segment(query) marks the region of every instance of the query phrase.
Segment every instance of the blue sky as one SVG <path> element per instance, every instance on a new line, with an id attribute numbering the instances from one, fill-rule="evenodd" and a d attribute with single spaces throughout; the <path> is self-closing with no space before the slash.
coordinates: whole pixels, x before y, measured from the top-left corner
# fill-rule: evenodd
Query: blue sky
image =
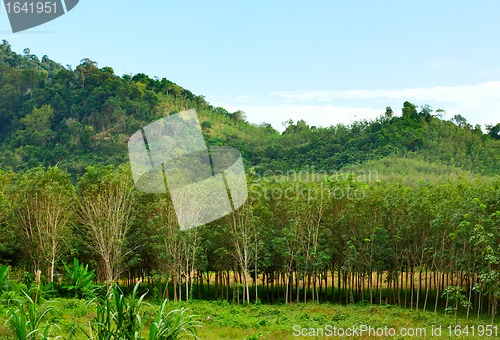
<path id="1" fill-rule="evenodd" d="M 12 34 L 3 3 L 0 13 L 0 38 L 10 42 L 14 51 L 21 53 L 26 46 L 39 57 L 46 55 L 64 65 L 76 66 L 82 58 L 89 58 L 98 62 L 99 67 L 111 66 L 118 75 L 141 72 L 153 77 L 166 78 L 199 95 L 204 95 L 213 106 L 222 106 L 231 111 L 244 110 L 252 123 L 268 122 L 283 131 L 282 121 L 305 119 L 311 125 L 324 126 L 380 116 L 388 105 L 398 114 L 405 100 L 446 110 L 445 120 L 462 113 L 472 124 L 500 123 L 500 1 L 405 1 L 243 1 L 146 1 L 82 0 L 74 9 L 56 20 L 30 30 Z"/>

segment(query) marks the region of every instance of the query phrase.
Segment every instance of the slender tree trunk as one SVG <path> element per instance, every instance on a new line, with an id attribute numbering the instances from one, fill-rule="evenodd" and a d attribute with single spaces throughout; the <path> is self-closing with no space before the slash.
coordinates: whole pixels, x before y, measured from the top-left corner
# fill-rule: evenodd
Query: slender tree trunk
<path id="1" fill-rule="evenodd" d="M 404 306 L 406 309 L 407 305 L 407 301 L 408 285 L 408 273 L 409 275 L 408 271 L 408 267 L 405 271 L 406 280 L 405 285 L 405 296 L 404 294 L 405 302 Z"/>
<path id="2" fill-rule="evenodd" d="M 226 301 L 229 301 L 229 294 L 230 278 L 230 273 L 229 269 L 227 270 L 226 271 Z"/>
<path id="3" fill-rule="evenodd" d="M 326 303 L 328 300 L 328 271 L 326 268 L 325 270 L 324 276 L 325 280 L 325 292 L 324 299 Z"/>
<path id="4" fill-rule="evenodd" d="M 415 304 L 416 309 L 419 309 L 419 302 L 422 285 L 422 264 L 419 269 L 419 274 L 418 285 L 416 301 L 416 306 Z"/>
<path id="5" fill-rule="evenodd" d="M 382 294 L 383 278 L 383 272 L 381 272 L 380 275 L 380 282 L 379 299 L 379 304 L 383 303 L 382 302 Z"/>
<path id="6" fill-rule="evenodd" d="M 275 274 L 273 270 L 272 281 L 271 280 L 272 288 L 272 302 L 274 305 L 275 301 Z"/>
<path id="7" fill-rule="evenodd" d="M 348 280 L 350 276 L 351 275 L 347 272 L 344 272 L 344 278 L 343 276 L 344 281 L 344 285 L 345 301 L 346 305 L 350 304 L 349 303 L 348 296 L 349 292 L 348 291 Z"/>
<path id="8" fill-rule="evenodd" d="M 429 290 L 431 283 L 431 278 L 432 278 L 429 274 L 429 282 L 428 279 L 428 270 L 426 270 L 425 277 L 425 287 L 426 291 L 424 303 L 423 309 L 425 312 L 428 299 Z"/>
<path id="9" fill-rule="evenodd" d="M 335 268 L 334 264 L 332 264 L 331 275 L 331 279 L 332 283 L 331 287 L 332 303 L 333 305 L 335 298 L 335 291 L 334 293 L 335 279 L 334 277 L 335 273 Z"/>
<path id="10" fill-rule="evenodd" d="M 257 257 L 255 260 L 255 266 L 254 268 L 255 272 L 254 276 L 255 278 L 255 302 L 259 301 L 258 300 L 258 279 L 257 262 Z"/>
<path id="11" fill-rule="evenodd" d="M 337 281 L 338 285 L 338 292 L 339 304 L 342 304 L 342 297 L 341 274 L 341 268 L 339 264 L 338 269 L 338 276 Z"/>
<path id="12" fill-rule="evenodd" d="M 269 273 L 264 274 L 266 275 L 266 289 L 267 299 L 268 303 L 270 301 L 269 288 Z"/>
<path id="13" fill-rule="evenodd" d="M 482 294 L 483 296 L 482 292 L 479 292 L 478 305 L 477 312 L 478 310 L 477 317 L 477 321 L 479 321 L 481 311 L 482 307 Z"/>
<path id="14" fill-rule="evenodd" d="M 298 272 L 296 270 L 295 272 L 295 278 L 296 294 L 296 303 L 299 303 L 299 289 L 300 281 L 298 276 Z"/>
<path id="15" fill-rule="evenodd" d="M 438 280 L 436 288 L 436 293 L 435 304 L 434 313 L 438 312 L 437 311 L 438 302 L 439 298 L 440 287 L 440 283 L 439 281 L 441 278 L 439 274 L 438 275 Z"/>
<path id="16" fill-rule="evenodd" d="M 166 299 L 170 300 L 169 295 L 169 291 L 168 287 L 169 281 L 169 277 L 167 277 L 166 280 L 166 285 L 165 289 L 166 293 Z"/>
<path id="17" fill-rule="evenodd" d="M 410 305 L 410 310 L 413 310 L 414 294 L 414 275 L 414 268 L 412 265 L 411 270 L 411 282 L 410 286 L 411 290 Z"/>
<path id="18" fill-rule="evenodd" d="M 218 292 L 219 276 L 219 271 L 216 271 L 215 274 L 215 300 L 219 299 L 218 298 Z"/>
<path id="19" fill-rule="evenodd" d="M 386 306 L 387 305 L 391 295 L 391 292 L 392 280 L 389 280 L 389 275 L 387 274 L 388 277 L 387 278 L 388 283 L 387 286 L 387 292 L 385 302 Z"/>
<path id="20" fill-rule="evenodd" d="M 288 271 L 287 276 L 287 278 L 285 286 L 285 304 L 288 304 L 289 290 L 290 277 L 290 273 Z"/>
<path id="21" fill-rule="evenodd" d="M 236 273 L 236 272 L 233 268 L 233 294 L 232 301 L 233 305 L 235 303 L 236 291 L 237 280 Z"/>
<path id="22" fill-rule="evenodd" d="M 50 269 L 50 281 L 48 282 L 53 282 L 54 273 L 55 261 L 55 257 L 52 257 Z"/>
<path id="23" fill-rule="evenodd" d="M 178 287 L 179 291 L 178 295 L 179 297 L 179 301 L 182 301 L 182 276 L 180 270 L 179 272 L 179 282 Z"/>
<path id="24" fill-rule="evenodd" d="M 174 301 L 176 302 L 178 301 L 177 292 L 177 285 L 176 276 L 174 273 L 173 277 L 173 281 L 174 295 Z"/>
<path id="25" fill-rule="evenodd" d="M 369 284 L 370 299 L 370 303 L 373 304 L 373 284 L 372 279 L 373 275 L 372 270 L 370 267 L 369 277 L 368 286 Z"/>
<path id="26" fill-rule="evenodd" d="M 206 274 L 207 290 L 207 295 L 209 301 L 211 299 L 210 288 L 210 280 L 211 276 L 209 271 L 207 270 Z"/>
<path id="27" fill-rule="evenodd" d="M 472 285 L 474 276 L 475 268 L 475 264 L 472 271 L 472 278 L 469 274 L 468 281 L 468 297 L 467 316 L 467 320 L 469 319 L 470 313 L 471 304 L 472 292 Z"/>

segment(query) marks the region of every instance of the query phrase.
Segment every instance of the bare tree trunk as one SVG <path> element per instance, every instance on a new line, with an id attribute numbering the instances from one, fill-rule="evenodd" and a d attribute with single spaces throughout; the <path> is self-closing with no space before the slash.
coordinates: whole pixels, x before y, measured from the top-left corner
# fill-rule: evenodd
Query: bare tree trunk
<path id="1" fill-rule="evenodd" d="M 435 304 L 434 313 L 438 312 L 437 311 L 438 302 L 439 298 L 439 294 L 440 290 L 439 291 L 440 283 L 440 278 L 441 280 L 439 273 L 438 276 L 438 280 L 436 288 L 436 293 Z"/>
<path id="2" fill-rule="evenodd" d="M 177 294 L 177 286 L 176 275 L 173 275 L 172 280 L 173 284 L 174 298 L 174 302 L 177 302 L 178 301 Z"/>
<path id="3" fill-rule="evenodd" d="M 425 287 L 426 291 L 424 303 L 423 310 L 424 311 L 426 310 L 426 306 L 427 304 L 429 291 L 432 277 L 429 274 L 429 282 L 428 279 L 428 269 L 426 270 L 425 279 Z"/>

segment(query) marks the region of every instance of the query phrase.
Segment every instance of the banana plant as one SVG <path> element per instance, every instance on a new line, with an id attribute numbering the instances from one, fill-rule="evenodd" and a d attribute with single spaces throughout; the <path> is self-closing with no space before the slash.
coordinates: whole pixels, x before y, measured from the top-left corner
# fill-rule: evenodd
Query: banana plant
<path id="1" fill-rule="evenodd" d="M 78 259 L 74 258 L 73 268 L 70 268 L 63 260 L 63 264 L 67 273 L 67 280 L 69 284 L 63 287 L 64 288 L 75 292 L 75 298 L 80 297 L 86 295 L 90 297 L 95 293 L 96 287 L 93 283 L 95 276 L 95 270 L 88 271 L 88 265 L 80 264 Z"/>

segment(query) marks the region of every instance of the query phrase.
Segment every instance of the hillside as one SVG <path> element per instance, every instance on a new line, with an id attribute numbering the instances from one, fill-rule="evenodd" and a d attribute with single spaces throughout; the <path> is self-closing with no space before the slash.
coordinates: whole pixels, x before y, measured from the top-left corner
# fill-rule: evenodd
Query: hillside
<path id="1" fill-rule="evenodd" d="M 415 188 L 419 185 L 419 181 L 422 181 L 433 184 L 443 183 L 449 181 L 456 182 L 459 178 L 463 178 L 470 182 L 479 180 L 482 176 L 478 174 L 456 167 L 433 162 L 425 161 L 421 157 L 408 155 L 409 156 L 401 157 L 390 156 L 360 164 L 348 165 L 340 170 L 339 172 L 344 178 L 352 173 L 357 176 L 358 180 L 368 181 L 397 182 L 401 182 L 405 185 Z"/>
<path id="2" fill-rule="evenodd" d="M 68 171 L 74 178 L 90 165 L 101 164 L 120 164 L 127 161 L 127 138 L 138 129 L 166 115 L 194 107 L 197 111 L 209 145 L 232 145 L 241 150 L 247 166 L 253 166 L 257 172 L 267 170 L 313 169 L 331 171 L 353 166 L 370 166 L 377 163 L 365 163 L 385 158 L 418 157 L 420 164 L 409 164 L 394 160 L 393 167 L 416 167 L 407 173 L 421 172 L 423 168 L 433 169 L 434 163 L 477 174 L 490 175 L 500 174 L 500 124 L 490 126 L 485 134 L 479 126 L 473 127 L 462 117 L 455 117 L 454 122 L 443 120 L 427 106 L 419 107 L 405 101 L 402 117 L 393 117 L 390 110 L 375 121 L 362 121 L 323 128 L 311 127 L 303 120 L 295 123 L 290 120 L 284 133 L 280 134 L 268 124 L 257 125 L 248 123 L 242 111 L 230 113 L 224 109 L 210 105 L 203 96 L 196 95 L 167 79 L 152 79 L 144 74 L 117 76 L 111 67 L 99 68 L 96 62 L 86 58 L 74 69 L 66 68 L 44 56 L 41 61 L 26 49 L 24 57 L 12 52 L 5 39 L 0 47 L 0 167 L 18 172 L 23 172 L 38 165 L 57 166 Z M 449 178 L 445 171 L 440 178 Z"/>

